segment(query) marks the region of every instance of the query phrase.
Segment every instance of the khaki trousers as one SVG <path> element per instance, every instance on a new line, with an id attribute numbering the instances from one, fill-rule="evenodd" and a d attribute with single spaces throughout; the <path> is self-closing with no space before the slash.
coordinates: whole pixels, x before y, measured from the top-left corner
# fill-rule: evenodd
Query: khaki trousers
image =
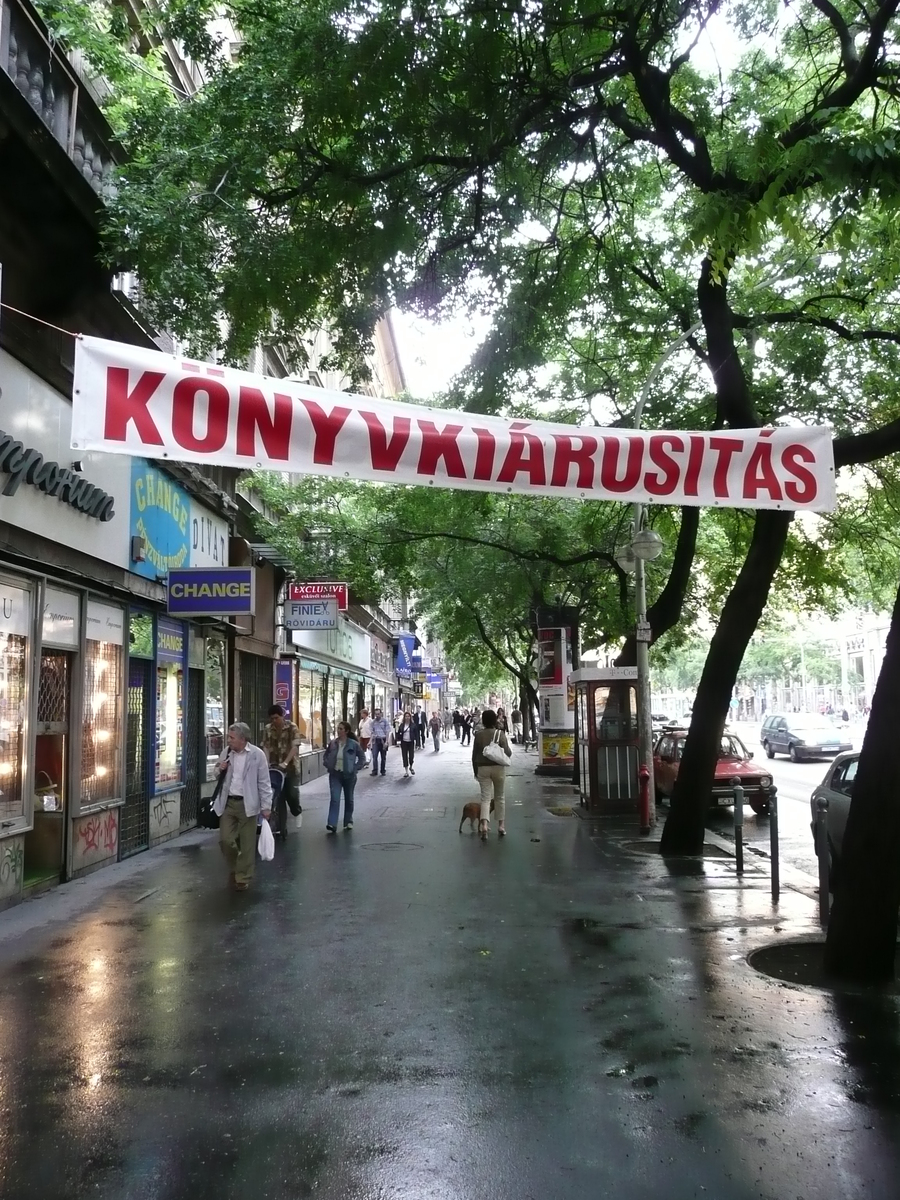
<path id="1" fill-rule="evenodd" d="M 255 867 L 257 828 L 258 820 L 256 815 L 246 817 L 243 798 L 228 798 L 225 809 L 220 819 L 219 834 L 220 847 L 237 882 L 250 882 L 253 877 Z"/>
<path id="2" fill-rule="evenodd" d="M 477 777 L 481 793 L 481 806 L 480 819 L 490 822 L 491 818 L 490 805 L 493 797 L 498 822 L 505 822 L 505 767 L 498 764 L 478 766 L 477 771 Z"/>

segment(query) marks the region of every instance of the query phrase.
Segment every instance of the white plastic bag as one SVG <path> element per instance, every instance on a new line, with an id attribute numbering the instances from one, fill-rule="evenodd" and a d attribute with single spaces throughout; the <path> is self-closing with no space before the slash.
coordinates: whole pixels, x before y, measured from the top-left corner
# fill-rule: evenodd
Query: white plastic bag
<path id="1" fill-rule="evenodd" d="M 265 861 L 272 860 L 275 854 L 275 845 L 274 836 L 268 820 L 263 819 L 261 823 L 260 832 L 257 844 L 258 851 L 261 858 Z"/>

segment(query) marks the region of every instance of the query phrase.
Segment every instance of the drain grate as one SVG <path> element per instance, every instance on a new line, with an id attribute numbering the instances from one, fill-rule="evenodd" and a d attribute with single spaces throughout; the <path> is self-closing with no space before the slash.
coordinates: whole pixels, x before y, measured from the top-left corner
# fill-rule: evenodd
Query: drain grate
<path id="1" fill-rule="evenodd" d="M 370 843 L 361 845 L 359 849 L 367 849 L 387 851 L 393 851 L 419 849 L 423 849 L 425 845 L 414 843 L 390 842 L 384 842 L 380 843 Z"/>

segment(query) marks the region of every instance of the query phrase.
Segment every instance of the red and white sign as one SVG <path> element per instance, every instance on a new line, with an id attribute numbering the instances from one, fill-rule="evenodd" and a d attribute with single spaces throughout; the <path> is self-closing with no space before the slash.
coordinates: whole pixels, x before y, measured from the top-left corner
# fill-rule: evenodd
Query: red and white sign
<path id="1" fill-rule="evenodd" d="M 520 421 L 353 396 L 237 370 L 183 361 L 152 350 L 87 336 L 76 341 L 71 448 L 232 466 L 474 490 L 682 505 L 826 511 L 835 507 L 835 484 L 831 429 L 801 426 L 704 432 L 642 431 Z"/>
<path id="2" fill-rule="evenodd" d="M 346 611 L 348 607 L 348 587 L 347 583 L 321 582 L 313 583 L 289 583 L 288 598 L 292 601 L 310 601 L 328 599 L 337 599 L 337 606 L 340 611 Z"/>

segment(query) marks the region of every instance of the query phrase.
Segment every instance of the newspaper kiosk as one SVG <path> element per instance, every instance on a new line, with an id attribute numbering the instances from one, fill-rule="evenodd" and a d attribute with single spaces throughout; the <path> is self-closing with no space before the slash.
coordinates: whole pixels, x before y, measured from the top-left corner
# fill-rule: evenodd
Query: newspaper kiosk
<path id="1" fill-rule="evenodd" d="M 636 667 L 605 668 L 585 667 L 571 673 L 570 682 L 574 686 L 581 803 L 597 815 L 637 813 L 639 805 L 639 728 Z"/>

